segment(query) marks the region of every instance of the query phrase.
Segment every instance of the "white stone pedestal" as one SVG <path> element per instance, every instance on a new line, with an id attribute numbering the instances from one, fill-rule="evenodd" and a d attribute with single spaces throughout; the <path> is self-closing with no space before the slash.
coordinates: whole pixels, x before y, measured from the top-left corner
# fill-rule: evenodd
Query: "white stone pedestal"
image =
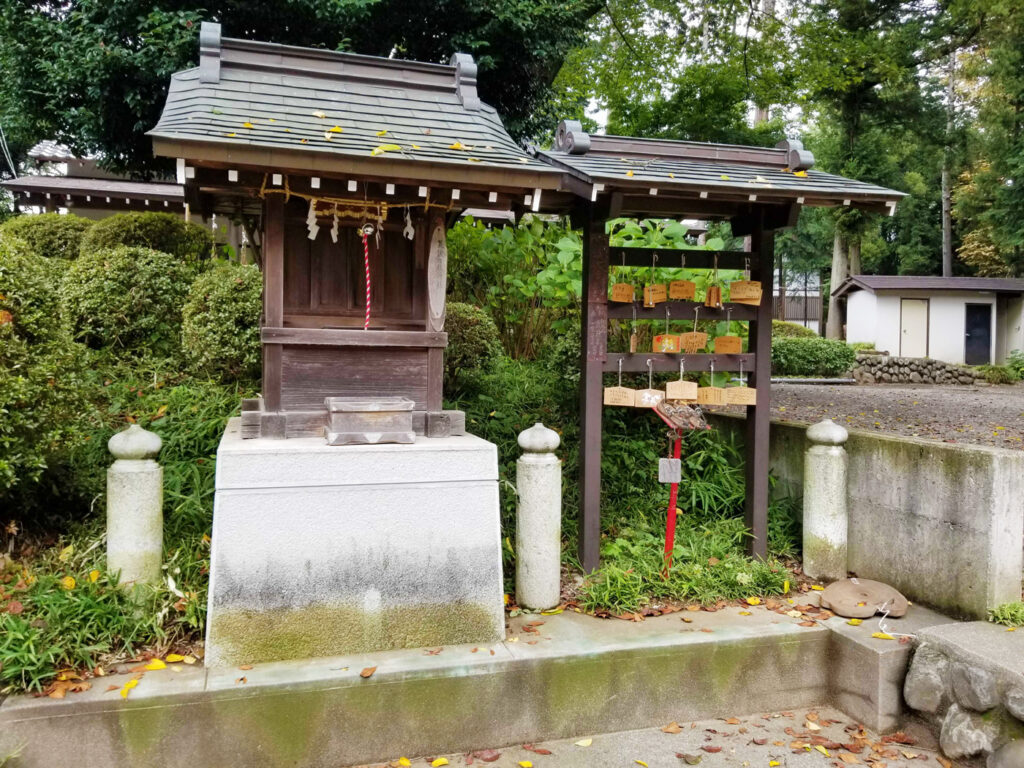
<path id="1" fill-rule="evenodd" d="M 218 451 L 206 651 L 206 664 L 216 666 L 392 649 L 497 641 L 504 637 L 497 455 L 496 446 L 472 435 L 444 438 L 417 437 L 414 444 L 327 446 L 323 438 L 241 439 L 239 419 L 231 419 Z"/>

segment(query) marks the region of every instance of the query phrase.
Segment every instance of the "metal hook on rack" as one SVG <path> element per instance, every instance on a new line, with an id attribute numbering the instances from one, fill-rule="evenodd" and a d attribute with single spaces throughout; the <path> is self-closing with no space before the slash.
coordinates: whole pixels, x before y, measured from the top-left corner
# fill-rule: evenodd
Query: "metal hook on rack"
<path id="1" fill-rule="evenodd" d="M 744 377 L 743 362 L 742 358 L 740 358 L 739 363 L 739 378 L 741 386 L 745 386 L 746 382 Z"/>
<path id="2" fill-rule="evenodd" d="M 715 360 L 712 358 L 709 363 L 710 367 L 710 371 L 711 377 L 712 379 L 711 384 L 713 387 L 714 367 Z"/>
<path id="3" fill-rule="evenodd" d="M 750 280 L 750 260 L 749 256 L 744 258 L 744 279 L 748 281 Z"/>
<path id="4" fill-rule="evenodd" d="M 648 358 L 646 361 L 647 368 L 648 366 L 649 378 L 648 389 L 653 389 L 653 362 L 651 358 Z"/>
<path id="5" fill-rule="evenodd" d="M 635 331 L 637 320 L 637 310 L 635 300 L 632 305 L 632 319 L 631 328 Z"/>
<path id="6" fill-rule="evenodd" d="M 697 327 L 699 311 L 699 305 L 694 307 L 695 316 L 694 325 L 694 332 L 698 332 L 698 327 Z"/>
<path id="7" fill-rule="evenodd" d="M 622 383 L 622 369 L 623 361 L 621 357 L 618 360 L 618 385 L 621 389 Z"/>
<path id="8" fill-rule="evenodd" d="M 685 358 L 680 356 L 679 365 L 679 376 L 680 380 L 683 380 L 685 372 Z"/>
<path id="9" fill-rule="evenodd" d="M 670 310 L 669 306 L 666 302 L 665 311 L 665 333 L 668 334 L 669 332 Z"/>

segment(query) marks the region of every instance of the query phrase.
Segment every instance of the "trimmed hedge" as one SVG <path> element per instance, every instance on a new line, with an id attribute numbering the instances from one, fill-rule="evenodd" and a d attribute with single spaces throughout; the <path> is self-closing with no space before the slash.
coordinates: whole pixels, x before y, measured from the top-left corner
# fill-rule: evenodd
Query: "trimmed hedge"
<path id="1" fill-rule="evenodd" d="M 257 267 L 224 263 L 198 277 L 192 285 L 183 309 L 182 348 L 189 370 L 223 380 L 233 380 L 258 377 L 261 369 L 260 323 L 262 307 L 262 275 Z"/>
<path id="2" fill-rule="evenodd" d="M 772 339 L 772 374 L 783 376 L 814 377 L 837 377 L 848 373 L 856 362 L 856 352 L 842 341 L 822 338 L 777 337 Z"/>
<path id="3" fill-rule="evenodd" d="M 180 218 L 169 213 L 145 212 L 117 214 L 96 222 L 83 239 L 81 247 L 82 256 L 100 250 L 124 246 L 145 248 L 171 254 L 183 262 L 196 263 L 210 258 L 213 242 L 211 233 L 204 227 L 194 223 L 187 223 Z"/>
<path id="4" fill-rule="evenodd" d="M 8 236 L 15 237 L 25 242 L 34 254 L 46 258 L 74 259 L 78 256 L 81 243 L 85 234 L 93 225 L 94 221 L 71 214 L 45 213 L 37 215 L 20 215 L 7 220 L 0 228 L 0 232 Z"/>
<path id="5" fill-rule="evenodd" d="M 84 406 L 80 383 L 83 370 L 83 349 L 72 341 L 61 320 L 55 262 L 36 257 L 22 241 L 0 236 L 0 508 L 15 514 L 31 506 L 31 489 L 45 471 L 63 436 L 76 415 Z"/>
<path id="6" fill-rule="evenodd" d="M 95 349 L 114 347 L 157 355 L 177 352 L 180 336 L 181 309 L 189 285 L 190 271 L 176 256 L 154 250 L 124 246 L 83 253 L 67 270 L 61 288 L 61 297 L 73 337 Z"/>
<path id="7" fill-rule="evenodd" d="M 486 311 L 473 305 L 450 301 L 446 307 L 445 329 L 448 334 L 448 345 L 444 355 L 444 384 L 446 395 L 457 391 L 464 379 L 468 376 L 491 369 L 502 353 L 499 334 L 494 321 Z"/>
<path id="8" fill-rule="evenodd" d="M 772 337 L 788 337 L 817 338 L 819 335 L 812 330 L 802 325 L 795 323 L 772 319 Z"/>

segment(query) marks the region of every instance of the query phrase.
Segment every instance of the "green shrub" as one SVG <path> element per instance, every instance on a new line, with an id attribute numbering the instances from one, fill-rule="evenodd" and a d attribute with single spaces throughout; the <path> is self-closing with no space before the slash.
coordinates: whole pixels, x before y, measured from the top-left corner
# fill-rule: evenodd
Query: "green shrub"
<path id="1" fill-rule="evenodd" d="M 858 352 L 870 350 L 874 350 L 874 344 L 870 342 L 852 342 L 847 345 L 856 352 Z"/>
<path id="2" fill-rule="evenodd" d="M 466 384 L 467 378 L 490 369 L 501 354 L 501 346 L 497 329 L 490 315 L 484 310 L 472 305 L 458 302 L 448 302 L 446 309 L 445 329 L 448 334 L 448 344 L 444 357 L 444 383 L 446 391 L 453 394 Z"/>
<path id="3" fill-rule="evenodd" d="M 83 255 L 102 250 L 123 246 L 145 248 L 172 254 L 182 261 L 195 264 L 210 257 L 213 241 L 210 232 L 200 224 L 188 223 L 174 215 L 168 213 L 146 212 L 117 214 L 98 221 L 86 234 L 82 242 L 81 251 Z"/>
<path id="4" fill-rule="evenodd" d="M 1017 601 L 1003 604 L 991 610 L 989 614 L 989 621 L 1009 627 L 1024 627 L 1024 601 Z"/>
<path id="5" fill-rule="evenodd" d="M 1006 366 L 1018 380 L 1024 380 L 1024 351 L 1020 350 L 1013 350 L 1009 355 L 1006 361 Z"/>
<path id="6" fill-rule="evenodd" d="M 257 267 L 224 263 L 198 277 L 192 285 L 182 312 L 182 349 L 189 368 L 194 372 L 226 380 L 258 377 L 261 366 L 260 321 L 262 306 L 262 274 Z"/>
<path id="7" fill-rule="evenodd" d="M 820 338 L 778 337 L 772 339 L 772 374 L 783 376 L 816 377 L 834 377 L 843 375 L 849 371 L 856 361 L 856 352 L 842 341 Z"/>
<path id="8" fill-rule="evenodd" d="M 805 338 L 818 337 L 818 335 L 811 329 L 796 323 L 772 319 L 772 334 L 773 338 L 780 337 L 801 337 Z"/>
<path id="9" fill-rule="evenodd" d="M 976 368 L 982 375 L 985 381 L 991 384 L 1013 384 L 1020 380 L 1015 370 L 1008 366 L 998 365 L 981 365 Z"/>
<path id="10" fill-rule="evenodd" d="M 62 283 L 61 296 L 74 338 L 96 349 L 109 347 L 160 354 L 174 351 L 178 348 L 182 304 L 188 288 L 189 270 L 174 256 L 153 249 L 122 247 L 86 252 L 70 266 Z"/>
<path id="11" fill-rule="evenodd" d="M 0 230 L 5 234 L 23 240 L 36 255 L 47 258 L 77 259 L 84 234 L 93 226 L 94 221 L 71 214 L 45 213 L 38 215 L 22 215 L 14 217 L 4 223 Z"/>
<path id="12" fill-rule="evenodd" d="M 83 399 L 80 378 L 83 372 L 82 348 L 73 342 L 61 320 L 55 263 L 32 255 L 25 244 L 13 239 L 0 238 L 0 508 L 18 513 L 33 508 L 32 492 L 56 452 L 72 418 L 81 410 Z"/>

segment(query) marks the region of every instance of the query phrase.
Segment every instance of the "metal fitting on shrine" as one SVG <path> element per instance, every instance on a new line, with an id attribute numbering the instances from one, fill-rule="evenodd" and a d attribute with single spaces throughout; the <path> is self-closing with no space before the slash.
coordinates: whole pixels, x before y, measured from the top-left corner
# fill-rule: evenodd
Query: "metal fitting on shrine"
<path id="1" fill-rule="evenodd" d="M 115 459 L 107 473 L 107 567 L 110 572 L 120 572 L 119 583 L 126 586 L 159 583 L 161 576 L 163 533 L 162 495 L 163 475 L 162 468 L 155 460 L 162 446 L 161 437 L 133 423 L 126 429 L 114 435 L 108 442 L 108 448 Z"/>
<path id="2" fill-rule="evenodd" d="M 814 579 L 836 580 L 847 578 L 847 548 L 848 532 L 847 487 L 848 459 L 843 445 L 848 438 L 848 431 L 828 418 L 807 428 L 807 437 L 811 444 L 804 455 L 803 537 L 804 573 Z"/>
<path id="3" fill-rule="evenodd" d="M 523 607 L 541 610 L 556 607 L 560 602 L 561 499 L 562 495 L 561 461 L 554 453 L 560 442 L 558 434 L 539 423 L 519 434 L 518 442 L 524 453 L 517 461 L 517 493 L 518 497 L 516 547 L 516 602 Z"/>

